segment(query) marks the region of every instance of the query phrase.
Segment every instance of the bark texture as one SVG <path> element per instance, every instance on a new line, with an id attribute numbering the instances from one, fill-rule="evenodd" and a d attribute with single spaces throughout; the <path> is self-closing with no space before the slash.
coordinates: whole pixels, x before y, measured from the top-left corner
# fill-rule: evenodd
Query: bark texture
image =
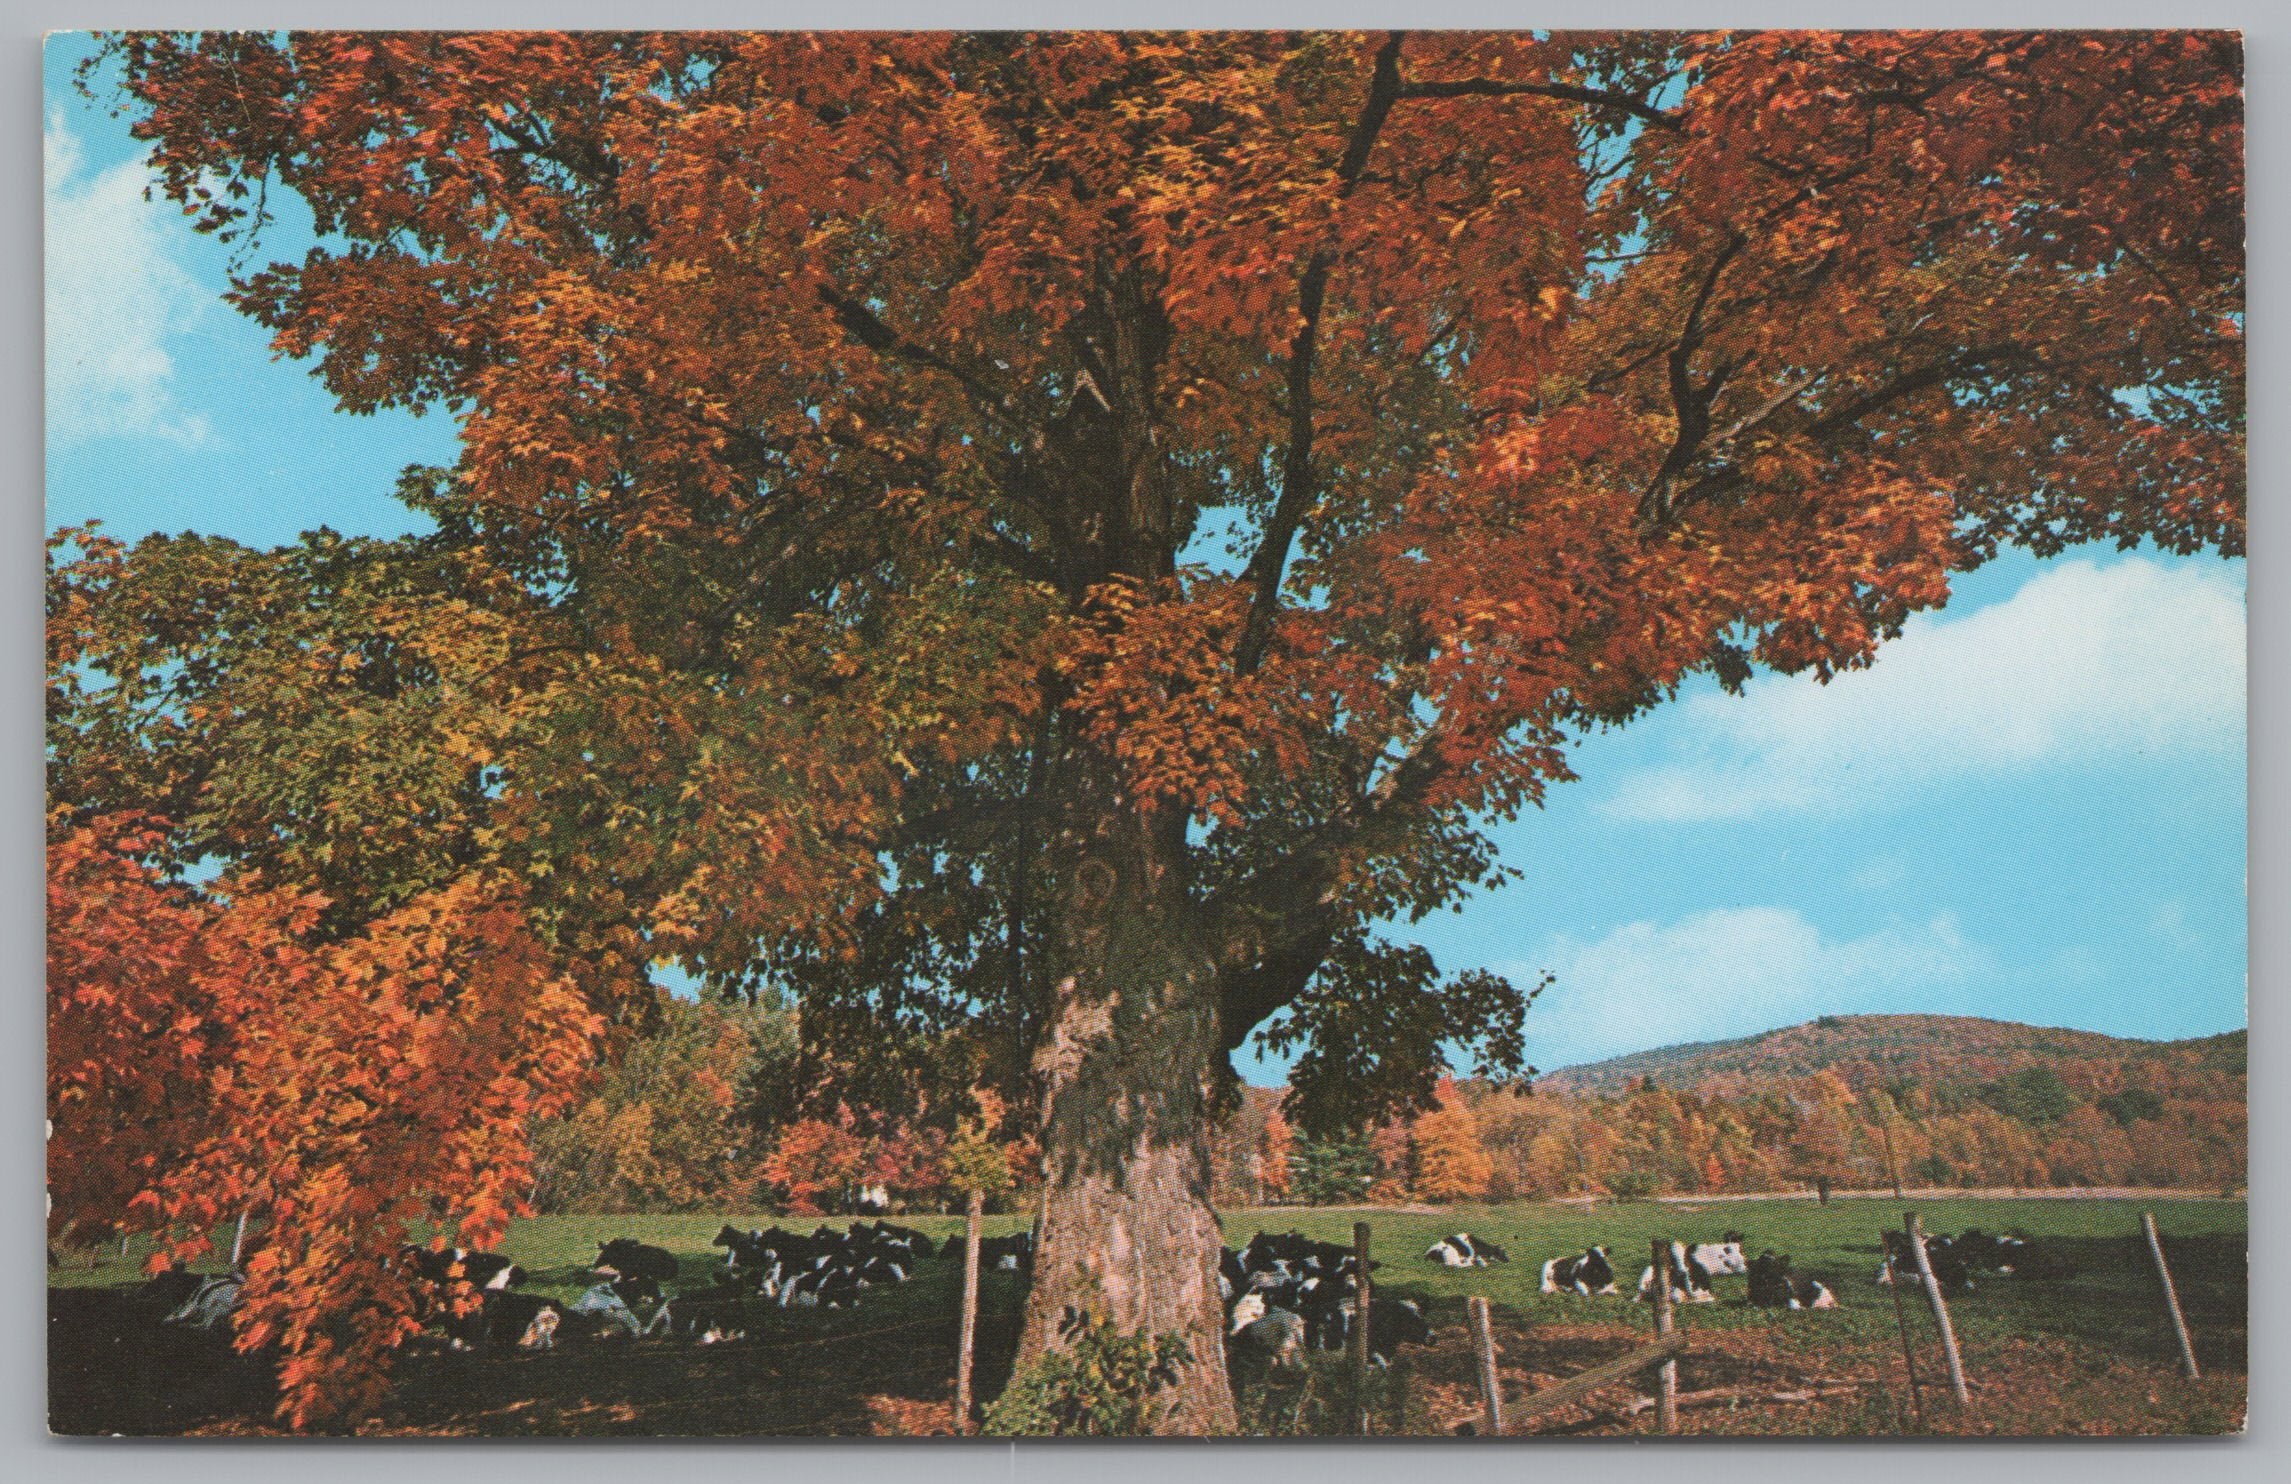
<path id="1" fill-rule="evenodd" d="M 1140 821 L 1126 838 L 1089 852 L 1074 869 L 1062 917 L 1060 968 L 1047 1036 L 1035 1060 L 1043 1088 L 1043 1221 L 1019 1359 L 1023 1367 L 1061 1344 L 1061 1330 L 1079 1313 L 1109 1318 L 1124 1331 L 1182 1335 L 1194 1358 L 1159 1396 L 1158 1432 L 1199 1435 L 1231 1433 L 1237 1423 L 1222 1350 L 1222 1308 L 1216 1285 L 1221 1234 L 1209 1198 L 1210 1073 L 1219 1044 L 1215 973 L 1179 883 L 1178 856 L 1152 825 Z"/>

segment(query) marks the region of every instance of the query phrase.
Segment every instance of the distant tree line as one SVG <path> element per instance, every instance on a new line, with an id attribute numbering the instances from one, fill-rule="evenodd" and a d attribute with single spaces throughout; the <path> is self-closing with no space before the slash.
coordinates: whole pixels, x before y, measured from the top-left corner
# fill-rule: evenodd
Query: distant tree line
<path id="1" fill-rule="evenodd" d="M 1500 1088 L 1476 1081 L 1441 1081 L 1433 1107 L 1414 1117 L 1309 1135 L 1289 1119 L 1284 1088 L 1238 1087 L 1212 1141 L 1212 1199 L 1222 1207 L 1750 1193 L 1833 1186 L 2047 1187 L 2113 1185 L 2232 1188 L 2244 1183 L 2247 1125 L 2242 1061 L 2188 1051 L 2126 1061 L 2064 1055 L 2048 1061 L 1975 1060 L 1989 1075 L 1932 1059 L 1852 1057 L 1815 1072 L 1766 1076 L 1730 1072 L 1687 1091 L 1646 1075 L 1618 1090 Z M 663 997 L 571 1113 L 536 1124 L 536 1207 L 545 1211 L 785 1210 L 801 1214 L 850 1212 L 875 1195 L 902 1212 L 959 1208 L 968 1189 L 985 1191 L 992 1209 L 1010 1206 L 1038 1176 L 1038 1155 L 1017 1118 L 990 1092 L 940 1118 L 883 1119 L 849 1107 L 798 1117 L 795 1012 L 782 1005 L 731 1006 Z"/>
<path id="2" fill-rule="evenodd" d="M 1281 1120 L 1279 1091 L 1251 1089 L 1216 1145 L 1215 1190 L 1227 1205 L 1257 1197 L 1311 1204 L 1405 1201 L 1503 1200 L 1590 1196 L 1630 1199 L 1669 1193 L 1750 1193 L 1802 1188 L 1825 1180 L 1837 1186 L 2041 1187 L 2127 1185 L 2228 1189 L 2245 1183 L 2247 1119 L 2240 1069 L 2149 1065 L 2140 1067 L 2145 1086 L 2095 1086 L 2089 1068 L 2025 1066 L 1986 1081 L 1926 1081 L 1911 1073 L 1857 1088 L 1856 1067 L 1774 1079 L 1759 1089 L 1718 1093 L 1677 1090 L 1646 1077 L 1620 1093 L 1500 1089 L 1470 1082 L 1443 1083 L 1437 1107 L 1411 1120 L 1311 1137 L 1296 1136 Z M 1269 1178 L 1262 1162 L 1274 1147 L 1287 1151 L 1287 1170 Z M 1255 1151 L 1256 1167 L 1241 1165 L 1231 1151 Z"/>

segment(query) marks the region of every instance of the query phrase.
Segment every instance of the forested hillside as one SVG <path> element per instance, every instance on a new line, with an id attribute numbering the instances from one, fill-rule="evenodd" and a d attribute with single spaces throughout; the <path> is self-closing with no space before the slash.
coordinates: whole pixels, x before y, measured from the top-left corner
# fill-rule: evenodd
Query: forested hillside
<path id="1" fill-rule="evenodd" d="M 1663 1085 L 1713 1095 L 1735 1095 L 1763 1087 L 1773 1080 L 1834 1070 L 1858 1093 L 1909 1077 L 1934 1087 L 1985 1082 L 2032 1065 L 2043 1065 L 2074 1086 L 2105 1094 L 2136 1070 L 2139 1081 L 2161 1074 L 2176 1083 L 2203 1078 L 2210 1093 L 2241 1096 L 2246 1032 L 2164 1043 L 2123 1039 L 2092 1032 L 1962 1016 L 1898 1014 L 1831 1016 L 1738 1039 L 1668 1046 L 1550 1072 L 1538 1080 L 1541 1091 L 1612 1094 L 1626 1091 L 1650 1076 Z"/>
<path id="2" fill-rule="evenodd" d="M 1486 1199 L 1785 1190 L 1826 1181 L 1845 1188 L 1901 1183 L 1966 1187 L 2146 1185 L 2228 1189 L 2243 1184 L 2247 1137 L 2245 1033 L 2155 1043 L 1975 1018 L 1917 1015 L 1833 1016 L 1737 1040 L 1667 1047 L 1546 1074 L 1528 1092 L 1463 1082 L 1444 1086 L 1441 1109 L 1410 1122 L 1319 1140 L 1296 1138 L 1277 1114 L 1278 1092 L 1252 1089 L 1218 1148 L 1220 1198 L 1230 1201 L 1282 1194 L 1305 1201 Z"/>

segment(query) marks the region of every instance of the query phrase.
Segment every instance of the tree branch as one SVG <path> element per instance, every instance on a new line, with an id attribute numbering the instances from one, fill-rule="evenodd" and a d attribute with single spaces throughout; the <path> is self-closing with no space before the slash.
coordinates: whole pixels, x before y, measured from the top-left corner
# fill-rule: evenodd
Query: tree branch
<path id="1" fill-rule="evenodd" d="M 1709 430 L 1711 404 L 1733 368 L 1718 369 L 1699 389 L 1693 383 L 1692 362 L 1703 341 L 1705 315 L 1723 271 L 1746 243 L 1741 233 L 1733 233 L 1714 256 L 1697 289 L 1676 343 L 1668 354 L 1668 382 L 1676 425 L 1674 443 L 1639 501 L 1641 520 L 1658 525 L 1669 519 L 1672 489 L 1678 477 L 1693 463 Z"/>
<path id="2" fill-rule="evenodd" d="M 1299 327 L 1291 341 L 1286 386 L 1290 433 L 1283 461 L 1281 492 L 1258 547 L 1243 575 L 1253 588 L 1250 612 L 1235 647 L 1234 663 L 1237 674 L 1251 674 L 1262 661 L 1279 607 L 1283 572 L 1294 536 L 1317 493 L 1313 471 L 1314 417 L 1312 387 L 1319 326 L 1332 259 L 1326 247 L 1312 253 L 1299 276 Z M 1377 52 L 1366 99 L 1338 167 L 1338 200 L 1347 198 L 1359 180 L 1385 120 L 1402 89 L 1397 61 L 1405 34 L 1395 30 Z"/>
<path id="3" fill-rule="evenodd" d="M 988 384 L 985 380 L 933 350 L 898 333 L 865 304 L 824 283 L 817 290 L 821 303 L 833 312 L 838 322 L 856 342 L 880 355 L 898 358 L 943 373 L 963 387 L 986 414 L 1021 432 L 1040 437 L 1041 428 L 1017 412 L 1011 397 Z"/>
<path id="4" fill-rule="evenodd" d="M 1976 348 L 1909 370 L 1835 409 L 1818 415 L 1797 431 L 1798 436 L 1820 441 L 1850 428 L 1864 418 L 1916 393 L 1938 387 L 1953 379 L 2005 363 L 2025 359 L 2026 352 L 2017 346 L 2002 343 Z M 1745 477 L 1738 468 L 1730 465 L 1713 470 L 1677 493 L 1669 505 L 1672 516 L 1739 485 Z M 1789 387 L 1782 403 L 1796 399 L 1810 382 Z M 1762 410 L 1756 419 L 1761 421 L 1772 413 Z M 1739 426 L 1726 437 L 1738 436 Z"/>
<path id="5" fill-rule="evenodd" d="M 1634 97 L 1598 89 L 1553 83 L 1510 82 L 1492 79 L 1467 79 L 1449 81 L 1408 83 L 1401 88 L 1400 97 L 1405 100 L 1436 99 L 1470 96 L 1537 96 L 1619 110 L 1646 123 L 1674 133 L 1685 133 L 1684 116 L 1663 110 Z"/>

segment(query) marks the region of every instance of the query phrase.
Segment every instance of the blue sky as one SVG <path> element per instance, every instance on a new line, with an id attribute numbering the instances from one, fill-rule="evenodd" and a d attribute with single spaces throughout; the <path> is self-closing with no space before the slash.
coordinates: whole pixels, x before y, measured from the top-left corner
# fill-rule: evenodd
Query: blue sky
<path id="1" fill-rule="evenodd" d="M 1947 609 L 1919 617 L 1873 668 L 1829 684 L 1762 675 L 1737 699 L 1704 684 L 1644 722 L 1584 741 L 1574 756 L 1581 781 L 1555 789 L 1545 807 L 1495 832 L 1523 880 L 1393 935 L 1424 942 L 1448 968 L 1494 967 L 1530 984 L 1547 967 L 1559 976 L 1529 1017 L 1529 1057 L 1544 1069 L 1657 1044 L 1738 1035 L 1841 1011 L 1969 1013 L 2149 1038 L 2208 1034 L 2245 1024 L 2244 563 L 2091 549 L 2043 564 L 2016 552 L 1963 580 Z M 146 176 L 124 126 L 68 87 L 81 43 L 58 37 L 47 55 L 48 513 L 51 527 L 101 518 L 114 536 L 189 528 L 271 545 L 319 523 L 352 533 L 399 534 L 420 524 L 389 493 L 402 465 L 452 461 L 457 430 L 447 417 L 343 416 L 303 366 L 271 358 L 265 332 L 221 303 L 229 253 L 142 195 Z M 299 258 L 310 240 L 290 201 L 263 256 Z M 1278 1066 L 1251 1061 L 1252 1080 L 1277 1080 Z"/>

